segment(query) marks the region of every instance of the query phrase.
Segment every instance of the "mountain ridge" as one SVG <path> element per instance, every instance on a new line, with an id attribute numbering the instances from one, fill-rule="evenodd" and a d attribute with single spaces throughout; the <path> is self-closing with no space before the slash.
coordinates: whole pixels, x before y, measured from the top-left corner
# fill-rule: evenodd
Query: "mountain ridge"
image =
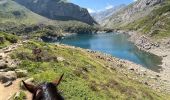
<path id="1" fill-rule="evenodd" d="M 109 18 L 104 21 L 103 22 L 102 26 L 120 30 L 132 31 L 136 31 L 141 33 L 146 34 L 150 36 L 155 38 L 159 38 L 168 37 L 170 31 L 168 27 L 170 27 L 169 22 L 170 20 L 168 16 L 169 15 L 170 7 L 170 2 L 167 0 L 138 0 L 138 1 L 129 5 L 120 11 L 114 14 Z"/>
<path id="2" fill-rule="evenodd" d="M 74 20 L 81 21 L 88 24 L 92 25 L 97 24 L 90 15 L 87 10 L 88 9 L 82 8 L 79 6 L 72 3 L 67 2 L 63 2 L 59 0 L 26 0 L 28 1 L 22 0 L 13 0 L 19 4 L 23 5 L 24 6 L 28 9 L 36 13 L 49 19 L 56 20 L 66 21 L 70 20 Z"/>

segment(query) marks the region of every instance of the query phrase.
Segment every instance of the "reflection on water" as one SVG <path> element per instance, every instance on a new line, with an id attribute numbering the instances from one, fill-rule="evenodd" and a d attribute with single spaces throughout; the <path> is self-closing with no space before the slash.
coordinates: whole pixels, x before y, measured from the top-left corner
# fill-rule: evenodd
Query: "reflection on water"
<path id="1" fill-rule="evenodd" d="M 140 64 L 147 68 L 152 70 L 155 71 L 160 72 L 158 71 L 162 68 L 159 65 L 161 64 L 162 58 L 157 56 L 140 50 L 133 44 L 127 40 L 128 38 L 128 36 L 123 34 L 118 34 L 111 33 L 107 34 L 80 34 L 67 37 L 59 42 L 66 44 L 83 48 L 88 49 L 95 50 L 107 53 L 119 58 L 128 60 L 134 62 L 138 64 Z"/>

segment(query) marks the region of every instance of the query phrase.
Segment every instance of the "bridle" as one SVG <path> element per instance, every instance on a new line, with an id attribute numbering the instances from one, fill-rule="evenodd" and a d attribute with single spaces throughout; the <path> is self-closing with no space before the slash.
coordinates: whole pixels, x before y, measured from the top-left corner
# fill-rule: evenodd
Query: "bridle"
<path id="1" fill-rule="evenodd" d="M 64 100 L 60 94 L 58 92 L 56 88 L 56 85 L 57 87 L 60 83 L 60 81 L 61 81 L 64 74 L 62 74 L 59 79 L 55 80 L 51 82 L 47 82 L 47 83 L 45 82 L 40 84 L 36 86 L 31 84 L 26 83 L 22 80 L 23 83 L 26 89 L 31 93 L 32 93 L 33 97 L 32 95 L 32 100 L 40 100 L 46 98 L 50 98 L 50 97 L 58 99 L 56 98 L 59 98 L 59 100 Z M 53 94 L 58 93 L 55 95 Z"/>
<path id="2" fill-rule="evenodd" d="M 37 95 L 41 92 L 42 92 L 43 88 L 42 90 L 42 85 L 38 85 L 38 86 L 35 90 L 33 94 L 32 100 L 36 100 Z M 39 98 L 39 97 L 38 96 L 38 98 Z"/>

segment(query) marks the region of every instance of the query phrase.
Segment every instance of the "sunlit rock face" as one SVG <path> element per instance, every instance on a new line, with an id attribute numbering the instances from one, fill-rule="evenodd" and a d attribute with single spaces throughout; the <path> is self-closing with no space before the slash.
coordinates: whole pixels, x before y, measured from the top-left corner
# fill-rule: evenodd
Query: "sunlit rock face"
<path id="1" fill-rule="evenodd" d="M 104 26 L 108 26 L 108 27 L 112 26 L 113 27 L 122 26 L 132 22 L 141 18 L 149 14 L 150 14 L 150 13 L 156 6 L 160 6 L 165 0 L 137 0 L 137 1 L 129 5 L 120 11 L 114 14 L 110 17 L 108 19 L 104 20 L 102 25 Z M 114 25 L 111 24 L 114 23 Z"/>
<path id="2" fill-rule="evenodd" d="M 32 11 L 41 15 L 50 19 L 57 20 L 61 20 L 65 21 L 66 19 L 66 21 L 71 20 L 76 20 L 84 22 L 91 25 L 96 24 L 96 23 L 92 17 L 90 15 L 87 10 L 87 9 L 79 7 L 79 6 L 72 3 L 65 2 L 60 0 L 14 0 L 18 3 L 24 6 Z"/>

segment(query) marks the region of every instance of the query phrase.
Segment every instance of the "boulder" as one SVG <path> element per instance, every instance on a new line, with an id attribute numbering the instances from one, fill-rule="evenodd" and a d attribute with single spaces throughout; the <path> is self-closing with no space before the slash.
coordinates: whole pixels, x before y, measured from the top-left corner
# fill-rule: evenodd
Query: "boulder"
<path id="1" fill-rule="evenodd" d="M 60 62 L 62 62 L 66 60 L 62 57 L 57 57 L 57 61 Z"/>
<path id="2" fill-rule="evenodd" d="M 28 71 L 27 70 L 15 69 L 16 74 L 18 78 L 26 77 L 28 73 Z"/>
<path id="3" fill-rule="evenodd" d="M 0 61 L 0 69 L 4 69 L 8 67 L 8 66 L 5 61 Z"/>
<path id="4" fill-rule="evenodd" d="M 7 72 L 9 70 L 7 69 L 0 69 L 0 72 Z"/>
<path id="5" fill-rule="evenodd" d="M 4 86 L 5 87 L 10 87 L 8 86 L 12 85 L 12 81 L 9 81 L 5 83 Z"/>
<path id="6" fill-rule="evenodd" d="M 145 85 L 149 86 L 149 83 L 148 82 L 144 82 Z"/>
<path id="7" fill-rule="evenodd" d="M 161 57 L 167 57 L 169 55 L 164 55 Z"/>
<path id="8" fill-rule="evenodd" d="M 3 58 L 2 54 L 1 56 L 0 54 L 0 60 L 4 59 Z"/>
<path id="9" fill-rule="evenodd" d="M 34 78 L 29 78 L 23 81 L 29 84 L 33 84 Z M 23 84 L 23 82 L 21 82 L 20 85 L 21 89 L 25 90 L 25 88 Z"/>
<path id="10" fill-rule="evenodd" d="M 134 71 L 136 70 L 133 68 L 129 68 L 129 70 Z"/>
<path id="11" fill-rule="evenodd" d="M 3 36 L 0 36 L 0 43 L 4 43 L 5 40 Z"/>
<path id="12" fill-rule="evenodd" d="M 160 75 L 156 75 L 156 77 L 162 77 Z"/>
<path id="13" fill-rule="evenodd" d="M 12 51 L 11 49 L 6 49 L 8 50 L 4 50 L 4 53 L 8 53 Z"/>
<path id="14" fill-rule="evenodd" d="M 0 72 L 0 81 L 3 83 L 5 83 L 9 81 L 13 81 L 13 80 L 17 79 L 17 75 L 16 75 L 15 71 L 10 71 L 6 72 Z"/>

